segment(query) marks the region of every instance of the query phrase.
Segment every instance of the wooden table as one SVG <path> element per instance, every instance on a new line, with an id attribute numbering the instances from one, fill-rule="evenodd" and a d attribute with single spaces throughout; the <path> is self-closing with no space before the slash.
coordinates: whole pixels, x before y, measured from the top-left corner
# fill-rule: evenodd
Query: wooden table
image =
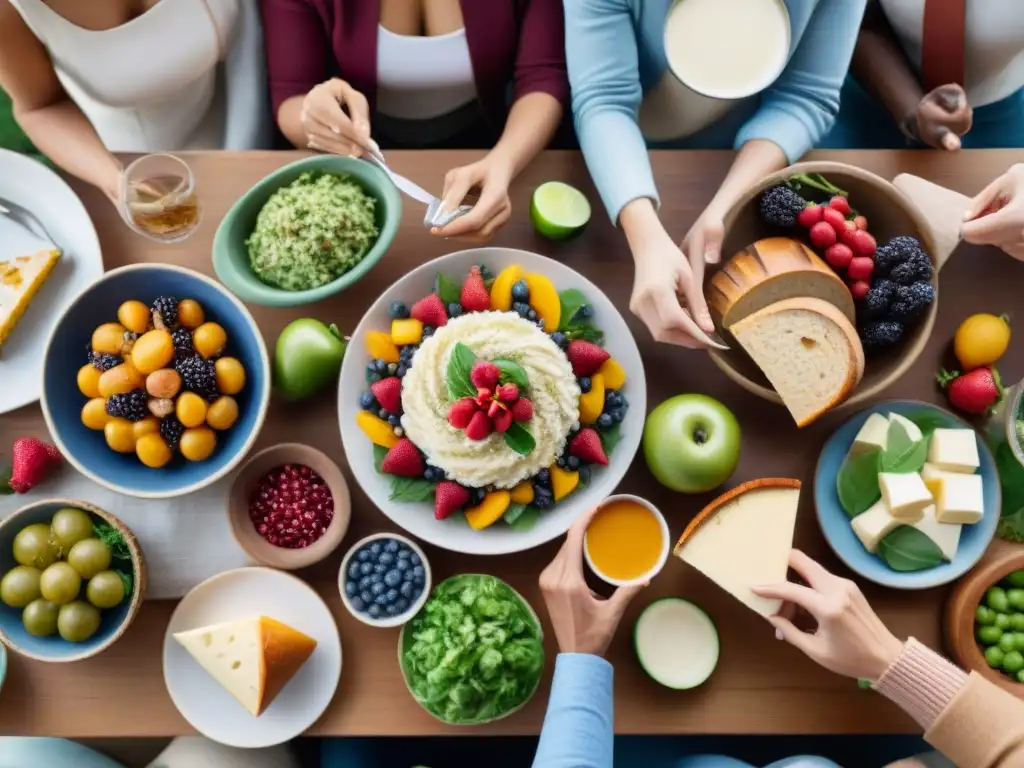
<path id="1" fill-rule="evenodd" d="M 632 605 L 608 654 L 616 669 L 616 730 L 620 733 L 870 733 L 914 731 L 913 722 L 879 697 L 821 669 L 775 638 L 763 620 L 674 559 L 647 592 Z M 88 737 L 170 736 L 191 732 L 164 689 L 161 656 L 164 633 L 175 602 L 148 602 L 123 640 L 97 658 L 70 665 L 33 663 L 12 655 L 9 674 L 0 699 L 0 734 Z M 624 241 L 606 220 L 579 154 L 548 152 L 524 173 L 512 192 L 515 215 L 494 243 L 536 251 L 564 261 L 596 282 L 626 314 L 633 268 Z M 704 354 L 653 343 L 643 325 L 628 317 L 645 359 L 651 407 L 670 395 L 689 391 L 713 394 L 734 411 L 744 431 L 743 459 L 731 483 L 763 476 L 794 476 L 810 482 L 819 448 L 845 416 L 837 413 L 799 432 L 785 411 L 745 393 L 721 374 Z M 310 733 L 314 735 L 430 735 L 445 731 L 406 694 L 396 661 L 397 630 L 370 629 L 353 620 L 342 607 L 335 585 L 341 552 L 303 574 L 323 595 L 340 625 L 345 659 L 342 681 L 332 705 Z M 222 154 L 191 156 L 204 209 L 202 229 L 188 241 L 174 246 L 157 246 L 129 232 L 100 193 L 75 183 L 97 225 L 108 269 L 131 262 L 171 262 L 212 274 L 209 251 L 215 228 L 230 204 L 256 181 L 300 153 Z M 681 594 L 707 608 L 719 627 L 723 649 L 719 668 L 706 686 L 689 694 L 667 691 L 648 681 L 635 661 L 628 631 L 639 610 L 656 597 Z M 933 378 L 954 328 L 968 313 L 1019 308 L 1024 267 L 997 251 L 963 246 L 942 274 L 942 311 L 931 342 L 916 367 L 888 391 L 889 396 L 943 402 Z M 384 259 L 357 287 L 317 306 L 287 310 L 252 307 L 269 346 L 286 322 L 309 314 L 351 329 L 378 294 L 407 269 L 460 247 L 425 234 L 418 205 L 409 203 L 396 241 Z M 889 178 L 901 172 L 913 173 L 971 195 L 1011 164 L 1024 160 L 1022 152 L 907 152 L 829 153 L 818 158 L 850 162 Z M 722 180 L 732 156 L 723 152 L 659 152 L 652 158 L 663 202 L 661 215 L 672 235 L 681 238 Z M 559 178 L 584 190 L 595 204 L 594 220 L 580 238 L 563 246 L 547 242 L 533 232 L 526 215 L 529 195 L 539 182 Z M 293 407 L 274 401 L 258 446 L 288 440 L 315 444 L 344 466 L 332 391 L 313 401 Z M 510 581 L 544 614 L 536 578 L 557 547 L 552 544 L 524 554 L 488 559 L 459 555 L 427 547 L 438 580 L 456 572 L 490 572 Z M 916 593 L 889 591 L 864 584 L 869 599 L 895 633 L 913 635 L 935 648 L 941 644 L 939 618 L 946 589 Z M 659 486 L 638 457 L 621 488 L 650 498 L 666 512 L 675 536 L 710 497 L 676 495 Z M 396 169 L 428 188 L 440 188 L 445 170 L 478 157 L 472 152 L 396 152 L 389 156 Z M 797 544 L 840 573 L 845 572 L 819 534 L 808 492 L 798 521 Z M 548 694 L 547 684 L 521 714 L 471 733 L 536 734 L 541 726 Z M 350 478 L 355 512 L 347 541 L 392 526 Z M 0 418 L 0 446 L 21 434 L 47 434 L 38 406 L 30 406 Z M 1004 380 L 1015 381 L 1024 373 L 1024 345 L 1016 341 L 1004 367 Z M 549 668 L 557 650 L 548 631 Z"/>

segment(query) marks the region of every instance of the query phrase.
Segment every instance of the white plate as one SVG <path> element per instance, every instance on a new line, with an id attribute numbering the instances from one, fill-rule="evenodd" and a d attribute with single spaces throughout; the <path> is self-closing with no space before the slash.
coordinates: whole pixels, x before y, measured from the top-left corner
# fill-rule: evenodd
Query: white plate
<path id="1" fill-rule="evenodd" d="M 507 554 L 537 547 L 565 533 L 575 518 L 612 493 L 628 469 L 640 445 L 646 411 L 646 387 L 642 361 L 634 339 L 620 313 L 598 287 L 568 266 L 531 252 L 505 248 L 488 247 L 452 253 L 424 264 L 393 283 L 376 301 L 357 326 L 344 359 L 339 382 L 339 413 L 342 442 L 352 473 L 368 496 L 391 520 L 416 537 L 446 549 L 468 554 L 489 555 Z M 434 282 L 438 271 L 462 281 L 473 264 L 485 264 L 496 275 L 507 265 L 517 264 L 529 272 L 545 274 L 560 292 L 573 287 L 581 291 L 594 309 L 593 323 L 605 333 L 604 347 L 626 370 L 627 380 L 623 391 L 630 405 L 621 426 L 621 440 L 610 455 L 608 467 L 594 467 L 591 484 L 541 514 L 536 524 L 529 531 L 519 532 L 500 521 L 482 531 L 472 531 L 461 514 L 442 521 L 434 520 L 432 503 L 390 502 L 388 477 L 375 472 L 371 443 L 355 422 L 360 394 L 367 389 L 365 371 L 368 360 L 364 339 L 367 331 L 390 328 L 389 304 L 398 299 L 409 305 L 434 290 Z"/>
<path id="2" fill-rule="evenodd" d="M 268 568 L 248 567 L 222 573 L 198 585 L 182 599 L 172 616 L 165 635 L 163 654 L 164 679 L 173 702 L 192 727 L 212 740 L 235 747 L 254 748 L 279 744 L 299 736 L 321 716 L 333 698 L 339 682 L 342 665 L 341 641 L 334 618 L 319 595 L 295 576 Z M 261 716 L 254 717 L 209 675 L 173 637 L 174 633 L 256 615 L 265 615 L 285 623 L 315 639 L 318 644 L 312 655 Z"/>
<path id="3" fill-rule="evenodd" d="M 36 215 L 63 251 L 61 259 L 0 351 L 0 415 L 38 400 L 41 394 L 43 350 L 54 326 L 63 316 L 65 309 L 79 292 L 103 273 L 103 261 L 97 233 L 82 203 L 69 186 L 55 173 L 38 161 L 8 150 L 0 150 L 0 196 L 22 205 Z M 0 262 L 48 247 L 46 243 L 4 217 L 0 217 Z"/>

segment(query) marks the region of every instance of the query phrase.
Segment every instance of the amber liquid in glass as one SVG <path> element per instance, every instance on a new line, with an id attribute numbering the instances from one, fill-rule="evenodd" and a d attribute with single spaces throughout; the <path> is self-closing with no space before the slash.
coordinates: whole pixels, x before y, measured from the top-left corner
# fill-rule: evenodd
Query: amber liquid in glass
<path id="1" fill-rule="evenodd" d="M 170 241 L 184 238 L 198 226 L 200 212 L 197 197 L 194 191 L 187 192 L 188 181 L 180 176 L 157 176 L 131 183 L 129 189 L 128 213 L 137 228 L 152 237 Z"/>

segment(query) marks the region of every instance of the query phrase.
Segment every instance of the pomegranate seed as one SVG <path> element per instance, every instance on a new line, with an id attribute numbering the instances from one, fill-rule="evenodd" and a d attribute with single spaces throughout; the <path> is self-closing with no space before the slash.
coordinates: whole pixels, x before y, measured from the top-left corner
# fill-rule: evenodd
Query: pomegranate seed
<path id="1" fill-rule="evenodd" d="M 249 516 L 258 533 L 272 545 L 287 548 L 302 548 L 310 546 L 325 533 L 333 518 L 333 498 L 323 479 L 308 466 L 287 464 L 269 471 L 258 483 L 250 495 Z"/>

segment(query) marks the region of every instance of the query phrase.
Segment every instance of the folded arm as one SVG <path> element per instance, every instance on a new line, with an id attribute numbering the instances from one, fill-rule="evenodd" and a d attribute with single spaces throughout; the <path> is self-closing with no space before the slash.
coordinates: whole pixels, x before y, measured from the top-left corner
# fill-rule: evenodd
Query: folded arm
<path id="1" fill-rule="evenodd" d="M 613 768 L 613 670 L 610 664 L 598 656 L 586 654 L 562 653 L 557 658 L 551 693 L 538 748 L 533 764 L 537 768 Z"/>

